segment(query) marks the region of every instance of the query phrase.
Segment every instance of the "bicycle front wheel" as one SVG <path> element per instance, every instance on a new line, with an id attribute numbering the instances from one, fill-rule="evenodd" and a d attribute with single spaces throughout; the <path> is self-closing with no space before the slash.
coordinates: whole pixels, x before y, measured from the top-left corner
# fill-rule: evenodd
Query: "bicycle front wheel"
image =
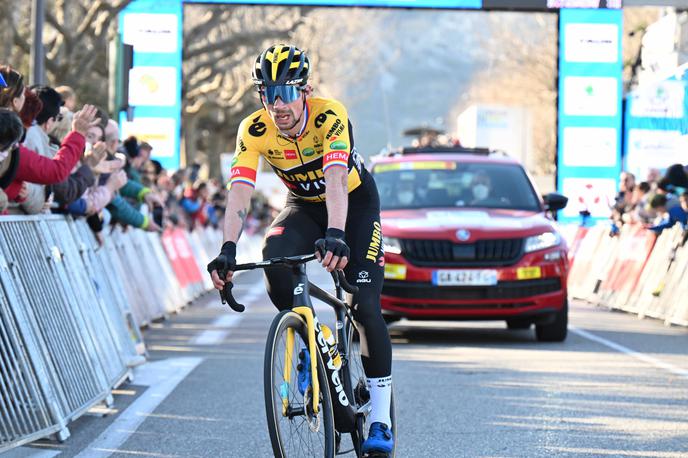
<path id="1" fill-rule="evenodd" d="M 267 421 L 274 455 L 281 458 L 312 457 L 333 458 L 335 453 L 335 435 L 332 405 L 325 368 L 318 350 L 316 360 L 310 363 L 316 364 L 320 389 L 318 414 L 313 412 L 312 384 L 299 382 L 299 366 L 306 363 L 299 357 L 302 351 L 308 352 L 308 341 L 306 324 L 299 315 L 288 310 L 279 313 L 274 319 L 267 338 L 264 363 L 264 390 Z"/>

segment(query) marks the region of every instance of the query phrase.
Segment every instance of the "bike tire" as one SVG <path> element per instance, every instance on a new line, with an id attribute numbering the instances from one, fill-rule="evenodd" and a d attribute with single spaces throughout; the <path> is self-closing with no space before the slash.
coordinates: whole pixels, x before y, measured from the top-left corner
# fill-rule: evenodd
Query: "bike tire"
<path id="1" fill-rule="evenodd" d="M 322 446 L 314 449 L 304 451 L 302 447 L 307 444 L 303 437 L 293 438 L 298 428 L 310 430 L 306 416 L 298 425 L 294 419 L 288 419 L 282 415 L 282 400 L 276 380 L 278 374 L 282 373 L 284 363 L 283 359 L 285 344 L 280 346 L 280 342 L 286 342 L 286 331 L 290 328 L 295 329 L 295 349 L 300 347 L 305 348 L 308 341 L 306 324 L 299 315 L 288 309 L 279 313 L 273 321 L 267 339 L 264 360 L 264 391 L 267 423 L 274 456 L 282 458 L 315 457 L 333 458 L 335 454 L 335 434 L 332 404 L 324 365 L 320 352 L 316 351 L 317 359 L 318 376 L 320 387 L 320 412 L 318 417 L 320 421 L 318 433 L 322 430 L 322 434 L 318 434 L 318 443 Z M 298 402 L 299 396 L 303 399 L 297 387 L 296 359 L 297 351 L 294 351 L 292 360 L 292 382 L 289 387 L 289 398 Z M 281 425 L 286 424 L 291 426 L 286 430 Z M 310 436 L 317 436 L 311 430 Z M 311 443 L 314 437 L 309 437 Z"/>
<path id="2" fill-rule="evenodd" d="M 347 366 L 343 372 L 347 378 L 348 389 L 347 393 L 356 410 L 364 404 L 354 391 L 362 382 L 367 392 L 367 381 L 363 367 L 360 346 L 360 336 L 354 323 L 347 317 L 344 324 L 346 328 L 349 339 L 349 354 L 347 357 Z M 366 421 L 362 422 L 357 421 L 357 426 L 351 434 L 351 437 L 357 457 L 361 457 L 361 447 L 370 424 Z M 390 415 L 392 422 L 392 429 L 394 436 L 394 447 L 389 457 L 394 458 L 396 454 L 398 438 L 397 430 L 398 428 L 396 417 L 394 392 L 392 391 L 390 407 Z"/>

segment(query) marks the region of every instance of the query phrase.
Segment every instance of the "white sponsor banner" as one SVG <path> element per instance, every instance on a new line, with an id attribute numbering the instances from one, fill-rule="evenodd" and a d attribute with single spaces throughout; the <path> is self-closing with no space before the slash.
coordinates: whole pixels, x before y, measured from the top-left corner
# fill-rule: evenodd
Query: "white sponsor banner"
<path id="1" fill-rule="evenodd" d="M 632 99 L 631 114 L 634 117 L 669 118 L 684 118 L 685 81 L 663 81 L 652 85 L 647 85 L 640 87 L 631 94 Z"/>
<path id="2" fill-rule="evenodd" d="M 566 115 L 573 116 L 616 116 L 618 109 L 618 91 L 620 82 L 614 77 L 586 77 L 570 76 L 564 78 L 564 111 Z"/>
<path id="3" fill-rule="evenodd" d="M 129 105 L 134 106 L 175 106 L 177 97 L 177 67 L 172 67 L 139 66 L 131 69 L 129 73 Z"/>
<path id="4" fill-rule="evenodd" d="M 628 134 L 627 163 L 626 169 L 636 175 L 636 177 L 645 177 L 649 169 L 653 168 L 662 170 L 673 164 L 686 162 L 686 150 L 681 147 L 686 145 L 685 141 L 680 131 L 670 131 L 639 129 L 630 129 Z"/>
<path id="5" fill-rule="evenodd" d="M 139 142 L 144 141 L 148 142 L 153 147 L 152 154 L 153 158 L 160 157 L 173 157 L 175 154 L 175 139 L 176 123 L 174 118 L 142 117 L 136 117 L 133 122 L 124 121 L 122 125 L 122 133 L 124 138 L 131 136 L 136 136 Z"/>
<path id="6" fill-rule="evenodd" d="M 124 15 L 123 24 L 123 42 L 134 46 L 136 52 L 163 53 L 172 53 L 177 51 L 179 46 L 179 26 L 177 14 L 170 14 L 128 13 Z"/>
<path id="7" fill-rule="evenodd" d="M 619 58 L 619 32 L 617 24 L 600 24 L 578 23 L 570 23 L 565 26 L 565 61 L 571 62 L 617 63 Z"/>
<path id="8" fill-rule="evenodd" d="M 616 193 L 616 180 L 604 178 L 565 178 L 562 183 L 562 193 L 569 198 L 569 202 L 567 206 L 563 211 L 563 215 L 567 217 L 577 217 L 581 211 L 588 210 L 593 218 L 604 218 L 609 217 L 611 212 L 610 208 Z"/>
<path id="9" fill-rule="evenodd" d="M 583 127 L 567 127 L 563 129 L 563 161 L 564 165 L 574 167 L 613 167 L 617 165 L 617 128 Z"/>

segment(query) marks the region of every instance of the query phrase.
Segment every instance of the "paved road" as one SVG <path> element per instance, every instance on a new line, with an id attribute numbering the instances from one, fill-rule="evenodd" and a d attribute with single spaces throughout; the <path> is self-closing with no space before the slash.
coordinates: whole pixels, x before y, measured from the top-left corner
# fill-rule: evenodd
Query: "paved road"
<path id="1" fill-rule="evenodd" d="M 565 344 L 537 344 L 531 331 L 507 331 L 503 323 L 399 323 L 390 329 L 394 345 L 394 377 L 398 408 L 399 457 L 688 457 L 688 330 L 574 303 L 571 312 L 572 330 Z M 246 314 L 231 314 L 220 306 L 215 294 L 208 295 L 180 314 L 145 331 L 151 362 L 136 370 L 136 380 L 117 391 L 113 407 L 104 418 L 93 412 L 70 426 L 72 437 L 65 443 L 40 442 L 6 455 L 48 457 L 264 457 L 270 456 L 262 396 L 262 362 L 265 337 L 274 311 L 265 294 L 259 274 L 251 271 L 240 278 L 237 293 L 249 306 Z"/>

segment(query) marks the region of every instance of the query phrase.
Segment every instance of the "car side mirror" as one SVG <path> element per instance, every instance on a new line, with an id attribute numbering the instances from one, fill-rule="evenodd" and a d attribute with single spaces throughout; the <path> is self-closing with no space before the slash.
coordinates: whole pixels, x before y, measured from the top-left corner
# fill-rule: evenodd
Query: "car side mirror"
<path id="1" fill-rule="evenodd" d="M 550 193 L 543 196 L 543 200 L 547 211 L 556 211 L 564 209 L 567 205 L 568 201 L 567 197 L 560 194 L 554 193 Z"/>

